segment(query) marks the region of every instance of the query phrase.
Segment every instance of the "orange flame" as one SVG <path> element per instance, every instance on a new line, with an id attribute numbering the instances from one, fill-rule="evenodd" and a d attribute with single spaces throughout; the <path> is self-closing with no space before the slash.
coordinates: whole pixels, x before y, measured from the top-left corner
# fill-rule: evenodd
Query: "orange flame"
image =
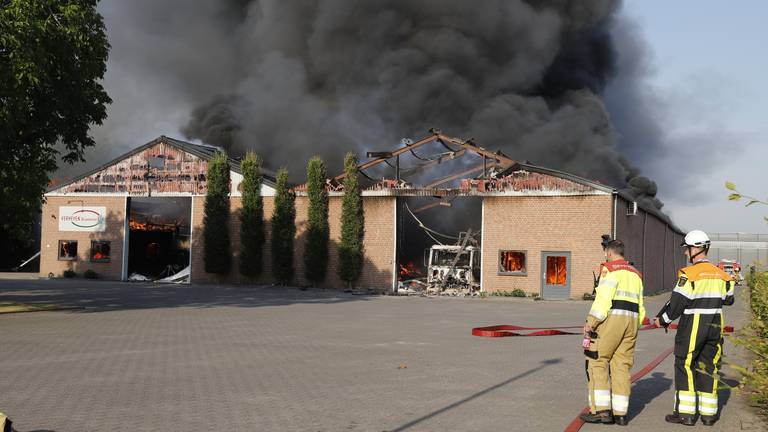
<path id="1" fill-rule="evenodd" d="M 399 274 L 401 278 L 409 278 L 417 277 L 421 275 L 421 271 L 415 266 L 413 262 L 409 262 L 405 265 L 401 264 L 399 266 Z"/>

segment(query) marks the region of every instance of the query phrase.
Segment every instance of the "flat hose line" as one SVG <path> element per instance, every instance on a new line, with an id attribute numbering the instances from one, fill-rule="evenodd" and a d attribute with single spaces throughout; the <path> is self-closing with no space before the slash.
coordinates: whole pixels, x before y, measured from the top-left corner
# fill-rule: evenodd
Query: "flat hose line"
<path id="1" fill-rule="evenodd" d="M 581 332 L 575 332 L 565 331 L 562 329 L 582 329 L 583 326 L 532 327 L 526 327 L 511 325 L 495 325 L 497 326 L 478 327 L 472 329 L 472 336 L 489 337 L 543 336 L 566 335 L 581 335 Z M 649 373 L 674 352 L 674 346 L 663 351 L 655 358 L 641 369 L 631 376 L 631 383 L 635 382 Z M 584 422 L 579 415 L 589 412 L 589 407 L 585 407 L 564 430 L 564 432 L 578 432 L 584 424 Z M 650 320 L 646 317 L 643 322 L 643 326 L 638 331 L 645 331 L 660 328 L 650 324 Z M 724 326 L 723 333 L 732 333 L 735 329 L 731 326 Z M 669 329 L 677 329 L 677 324 L 670 324 Z M 519 333 L 519 331 L 529 331 L 529 333 Z"/>
<path id="2" fill-rule="evenodd" d="M 472 329 L 472 335 L 482 337 L 507 337 L 530 336 L 545 336 L 568 335 L 580 335 L 584 333 L 580 332 L 565 331 L 564 329 L 582 329 L 584 326 L 565 326 L 543 327 L 527 327 L 512 325 L 493 325 L 495 326 L 477 327 Z M 653 330 L 659 328 L 651 325 L 649 319 L 645 318 L 643 325 L 638 331 Z M 726 334 L 733 332 L 733 326 L 725 326 L 723 330 Z M 672 329 L 677 329 L 677 324 L 672 324 L 667 328 Z M 528 331 L 528 333 L 519 333 L 519 331 Z"/>

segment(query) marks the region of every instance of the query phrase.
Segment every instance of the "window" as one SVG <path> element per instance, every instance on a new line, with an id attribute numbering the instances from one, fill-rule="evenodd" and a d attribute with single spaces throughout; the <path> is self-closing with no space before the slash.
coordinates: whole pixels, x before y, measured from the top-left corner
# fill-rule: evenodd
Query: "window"
<path id="1" fill-rule="evenodd" d="M 499 268 L 498 273 L 505 275 L 527 275 L 526 264 L 526 251 L 502 250 L 499 254 Z"/>
<path id="2" fill-rule="evenodd" d="M 433 251 L 433 257 L 431 265 L 436 266 L 449 266 L 455 262 L 456 260 L 455 267 L 469 267 L 470 263 L 470 255 L 467 250 L 462 252 L 457 261 L 456 256 L 456 251 L 448 250 L 439 250 L 437 249 Z"/>
<path id="3" fill-rule="evenodd" d="M 547 285 L 566 285 L 567 279 L 567 262 L 565 256 L 546 256 L 546 281 Z"/>
<path id="4" fill-rule="evenodd" d="M 103 241 L 91 240 L 90 262 L 110 262 L 111 256 L 111 247 L 109 241 Z"/>
<path id="5" fill-rule="evenodd" d="M 78 242 L 70 240 L 60 240 L 58 250 L 58 260 L 68 260 L 73 261 L 77 259 L 77 246 Z"/>

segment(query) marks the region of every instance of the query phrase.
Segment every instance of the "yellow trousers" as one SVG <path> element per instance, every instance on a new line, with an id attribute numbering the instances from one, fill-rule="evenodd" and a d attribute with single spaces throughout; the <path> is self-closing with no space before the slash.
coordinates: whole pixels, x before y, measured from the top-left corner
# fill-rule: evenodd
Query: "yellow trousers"
<path id="1" fill-rule="evenodd" d="M 631 387 L 630 372 L 634 362 L 634 352 L 638 329 L 637 316 L 610 314 L 596 329 L 598 336 L 590 345 L 590 349 L 586 350 L 589 400 L 590 409 L 592 413 L 599 411 L 612 410 L 614 415 L 627 415 Z"/>
<path id="2" fill-rule="evenodd" d="M 13 430 L 12 429 L 11 424 L 12 423 L 1 411 L 0 414 L 0 432 L 9 431 Z"/>

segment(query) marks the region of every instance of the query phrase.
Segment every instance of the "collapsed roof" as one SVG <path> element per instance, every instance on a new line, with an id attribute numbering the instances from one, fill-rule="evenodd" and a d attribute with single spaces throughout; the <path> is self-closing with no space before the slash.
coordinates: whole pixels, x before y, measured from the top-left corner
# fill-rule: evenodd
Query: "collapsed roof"
<path id="1" fill-rule="evenodd" d="M 363 194 L 367 196 L 416 196 L 441 198 L 460 196 L 513 196 L 526 195 L 549 196 L 599 195 L 614 194 L 630 202 L 637 202 L 636 197 L 627 189 L 620 189 L 569 173 L 514 160 L 500 151 L 491 151 L 477 145 L 472 139 L 464 140 L 448 136 L 435 129 L 430 129 L 430 134 L 414 142 L 404 139 L 401 146 L 390 151 L 368 152 L 369 160 L 359 164 L 357 170 L 364 177 Z M 403 179 L 408 174 L 430 170 L 468 154 L 473 154 L 482 158 L 482 164 L 472 165 L 465 164 L 450 172 L 443 170 L 441 177 L 415 185 Z M 668 216 L 655 207 L 639 200 L 638 207 L 668 224 L 676 231 L 681 232 L 671 221 Z M 383 164 L 396 171 L 394 177 L 375 178 L 368 171 Z M 444 151 L 426 157 L 414 151 L 431 143 L 441 145 Z M 328 180 L 328 187 L 333 192 L 342 192 L 345 173 Z M 421 161 L 416 168 L 402 168 L 400 158 L 405 155 Z M 296 188 L 299 192 L 305 191 L 306 185 L 301 185 Z M 423 208 L 435 207 L 436 203 Z"/>

